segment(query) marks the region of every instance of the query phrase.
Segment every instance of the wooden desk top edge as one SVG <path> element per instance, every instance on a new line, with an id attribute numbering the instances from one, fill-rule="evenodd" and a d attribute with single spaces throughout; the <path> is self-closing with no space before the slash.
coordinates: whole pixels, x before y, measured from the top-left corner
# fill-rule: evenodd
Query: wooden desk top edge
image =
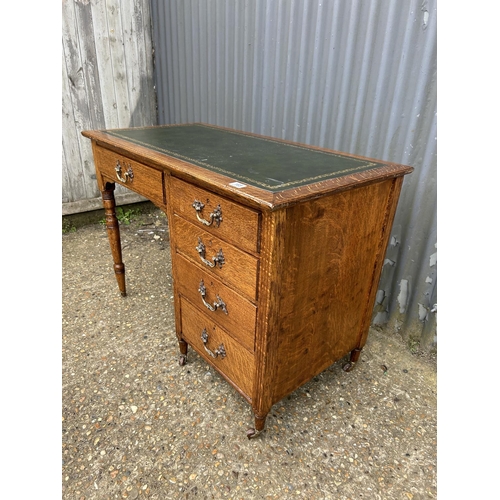
<path id="1" fill-rule="evenodd" d="M 170 172 L 183 179 L 254 207 L 269 210 L 273 210 L 335 192 L 346 190 L 391 178 L 403 176 L 412 172 L 414 168 L 410 166 L 398 164 L 310 145 L 214 125 L 208 125 L 213 128 L 235 132 L 240 132 L 251 137 L 262 138 L 286 144 L 301 146 L 314 150 L 332 153 L 338 153 L 351 158 L 378 162 L 384 165 L 372 169 L 280 191 L 273 192 L 253 186 L 247 185 L 243 188 L 238 188 L 230 185 L 235 179 L 218 173 L 154 150 L 117 137 L 107 133 L 107 130 L 88 130 L 82 131 L 82 135 L 111 150 L 164 171 Z M 208 124 L 198 123 L 164 125 L 145 127 L 136 127 L 141 129 L 154 128 L 160 128 L 187 125 L 206 125 Z M 113 132 L 121 129 L 108 129 Z"/>

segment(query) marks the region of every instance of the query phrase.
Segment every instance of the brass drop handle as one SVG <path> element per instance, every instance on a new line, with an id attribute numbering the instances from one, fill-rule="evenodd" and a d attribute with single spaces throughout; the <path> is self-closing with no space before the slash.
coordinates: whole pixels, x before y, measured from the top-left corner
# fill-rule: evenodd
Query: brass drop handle
<path id="1" fill-rule="evenodd" d="M 208 220 L 204 219 L 201 215 L 202 210 L 206 206 L 202 202 L 198 200 L 194 200 L 191 207 L 195 208 L 196 214 L 197 219 L 202 223 L 207 226 L 213 225 L 211 224 L 215 222 L 215 226 L 219 227 L 222 220 L 222 210 L 219 204 L 210 215 Z"/>
<path id="2" fill-rule="evenodd" d="M 198 290 L 201 296 L 203 303 L 210 311 L 214 312 L 220 308 L 227 316 L 228 312 L 226 306 L 226 305 L 219 295 L 216 295 L 217 301 L 212 305 L 208 303 L 205 299 L 206 295 L 206 289 L 203 279 L 200 282 L 199 288 Z"/>
<path id="3" fill-rule="evenodd" d="M 201 334 L 201 340 L 202 338 L 204 348 L 209 355 L 214 358 L 217 358 L 219 355 L 221 359 L 225 357 L 226 357 L 226 353 L 225 348 L 223 343 L 221 343 L 217 349 L 213 353 L 207 346 L 207 345 L 209 337 L 207 332 L 205 328 L 204 328 Z"/>
<path id="4" fill-rule="evenodd" d="M 122 167 L 120 163 L 120 160 L 118 160 L 116 165 L 115 168 L 116 175 L 118 179 L 119 180 L 124 183 L 126 183 L 129 178 L 132 183 L 132 181 L 134 176 L 133 171 L 131 165 L 129 165 L 128 169 L 124 172 L 124 176 L 122 178 Z"/>
<path id="5" fill-rule="evenodd" d="M 201 261 L 209 267 L 214 268 L 217 264 L 221 269 L 225 261 L 222 249 L 220 249 L 218 253 L 212 258 L 212 262 L 206 259 L 206 249 L 204 244 L 201 238 L 199 236 L 198 240 L 198 244 L 195 248 L 199 254 Z"/>

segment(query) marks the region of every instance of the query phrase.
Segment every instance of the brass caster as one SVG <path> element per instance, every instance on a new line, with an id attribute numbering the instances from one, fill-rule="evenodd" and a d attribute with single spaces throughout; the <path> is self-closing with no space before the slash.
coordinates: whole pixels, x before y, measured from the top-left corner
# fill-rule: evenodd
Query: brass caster
<path id="1" fill-rule="evenodd" d="M 347 363 L 343 365 L 343 369 L 345 372 L 349 372 L 354 368 L 355 364 L 356 363 L 351 362 L 347 362 Z"/>
<path id="2" fill-rule="evenodd" d="M 186 364 L 187 360 L 187 356 L 183 354 L 181 354 L 179 358 L 179 364 L 180 366 L 184 366 Z"/>
<path id="3" fill-rule="evenodd" d="M 257 431 L 257 430 L 253 428 L 249 428 L 246 432 L 247 438 L 250 439 L 257 437 L 261 432 L 262 431 Z"/>

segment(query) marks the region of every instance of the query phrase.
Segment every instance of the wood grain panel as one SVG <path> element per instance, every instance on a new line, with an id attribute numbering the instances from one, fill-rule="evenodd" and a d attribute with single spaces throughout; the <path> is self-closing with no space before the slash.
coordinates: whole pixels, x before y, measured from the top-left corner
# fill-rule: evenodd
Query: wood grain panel
<path id="1" fill-rule="evenodd" d="M 164 199 L 163 175 L 160 171 L 103 148 L 99 146 L 95 146 L 94 156 L 97 170 L 101 175 L 105 177 L 111 182 L 115 182 L 127 188 L 144 196 L 159 206 L 165 205 Z M 124 173 L 130 164 L 132 168 L 133 172 L 133 179 L 129 180 L 125 183 L 117 179 L 115 167 L 119 160 Z"/>
<path id="2" fill-rule="evenodd" d="M 182 277 L 178 276 L 176 262 L 176 254 L 174 250 L 177 244 L 174 231 L 170 231 L 170 248 L 172 264 L 173 285 L 174 293 L 174 303 L 175 325 L 175 329 L 181 353 L 186 354 L 187 345 L 183 339 L 182 341 L 180 306 L 180 296 L 177 283 L 181 281 Z M 165 173 L 165 184 L 167 200 L 172 199 L 171 190 L 171 174 L 168 172 Z M 174 224 L 174 214 L 171 208 L 171 204 L 168 204 L 166 212 L 169 228 L 173 228 Z"/>
<path id="3" fill-rule="evenodd" d="M 87 89 L 88 82 L 95 81 L 95 75 L 90 76 L 95 68 L 85 64 L 86 57 L 92 58 L 92 54 L 89 50 L 89 40 L 84 36 L 80 38 L 81 23 L 89 19 L 88 15 L 83 15 L 82 10 L 90 10 L 90 5 L 86 8 L 73 2 L 63 2 L 62 6 L 63 78 L 63 107 L 62 111 L 63 121 L 63 149 L 66 153 L 66 165 L 69 171 L 68 175 L 71 179 L 69 186 L 64 186 L 63 196 L 66 201 L 72 201 L 83 198 L 91 198 L 99 195 L 95 181 L 92 177 L 94 171 L 92 161 L 92 151 L 90 142 L 83 140 L 79 132 L 87 128 L 97 128 L 103 125 L 102 121 L 95 121 L 96 116 L 101 118 L 102 114 L 97 103 L 93 102 L 89 105 L 89 96 L 95 96 L 95 89 Z"/>
<path id="4" fill-rule="evenodd" d="M 174 212 L 195 224 L 198 227 L 210 232 L 216 236 L 232 243 L 244 250 L 254 253 L 258 253 L 259 233 L 259 213 L 206 190 L 172 177 L 171 179 L 172 203 Z M 195 200 L 201 201 L 205 206 L 201 215 L 207 220 L 215 208 L 220 205 L 222 213 L 222 220 L 219 226 L 215 224 L 206 227 L 197 219 L 196 212 L 192 205 Z"/>
<path id="5" fill-rule="evenodd" d="M 202 313 L 185 299 L 181 297 L 181 309 L 182 337 L 208 362 L 213 366 L 236 388 L 250 401 L 253 389 L 254 369 L 254 359 L 252 354 L 238 343 L 207 315 Z M 209 337 L 206 347 L 214 353 L 222 343 L 226 353 L 225 357 L 218 356 L 214 359 L 205 349 L 200 335 L 205 328 Z"/>
<path id="6" fill-rule="evenodd" d="M 377 291 L 380 279 L 384 261 L 384 257 L 386 253 L 400 193 L 403 181 L 403 177 L 399 177 L 393 179 L 384 217 L 383 227 L 381 229 L 378 255 L 373 270 L 373 277 L 371 283 L 371 287 L 362 320 L 360 330 L 358 334 L 359 342 L 358 340 L 359 347 L 363 347 L 366 342 L 371 321 Z"/>
<path id="7" fill-rule="evenodd" d="M 305 204 L 300 204 L 288 209 L 284 256 L 282 264 L 282 282 L 281 287 L 278 362 L 274 401 L 278 400 L 301 385 L 358 346 L 360 328 L 364 325 L 368 326 L 363 316 L 372 312 L 368 305 L 374 271 L 379 255 L 381 235 L 392 184 L 390 180 L 315 200 Z"/>
<path id="8" fill-rule="evenodd" d="M 259 260 L 228 243 L 217 238 L 212 234 L 198 227 L 179 216 L 174 215 L 172 231 L 174 234 L 175 250 L 191 260 L 200 267 L 255 302 L 256 296 L 257 273 Z M 204 245 L 206 249 L 205 259 L 212 262 L 212 257 L 222 250 L 224 262 L 221 266 L 209 267 L 202 261 L 196 248 L 200 240 Z"/>
<path id="9" fill-rule="evenodd" d="M 273 395 L 275 391 L 278 349 L 278 335 L 280 320 L 280 296 L 287 291 L 282 288 L 282 281 L 281 276 L 285 253 L 286 215 L 286 209 L 272 212 L 264 212 L 262 222 L 262 244 L 259 283 L 259 297 L 258 318 L 255 337 L 255 381 L 252 405 L 256 418 L 256 426 L 260 426 L 259 431 L 264 424 L 265 418 L 273 403 Z"/>
<path id="10" fill-rule="evenodd" d="M 175 261 L 176 290 L 187 298 L 201 309 L 206 309 L 208 315 L 222 327 L 248 350 L 253 352 L 254 348 L 255 327 L 256 321 L 256 307 L 249 301 L 197 266 L 187 260 L 179 254 L 176 254 Z M 199 289 L 201 280 L 203 280 L 206 291 L 205 301 L 212 305 L 216 300 L 219 295 L 226 305 L 228 313 L 226 315 L 223 310 L 209 311 L 203 303 Z"/>

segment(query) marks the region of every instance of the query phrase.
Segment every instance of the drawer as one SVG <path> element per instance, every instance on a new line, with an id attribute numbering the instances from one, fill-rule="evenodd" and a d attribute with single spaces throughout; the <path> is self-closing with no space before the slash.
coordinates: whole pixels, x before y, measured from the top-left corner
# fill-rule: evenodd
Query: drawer
<path id="1" fill-rule="evenodd" d="M 244 252 L 178 216 L 174 214 L 173 221 L 173 242 L 175 242 L 175 250 L 193 261 L 214 276 L 252 300 L 256 301 L 258 259 Z"/>
<path id="2" fill-rule="evenodd" d="M 246 299 L 202 269 L 187 260 L 179 254 L 176 254 L 174 268 L 176 287 L 177 292 L 186 297 L 194 304 L 204 311 L 214 321 L 222 327 L 242 345 L 252 353 L 254 349 L 254 344 L 256 317 L 256 306 Z M 213 307 L 219 300 L 223 301 L 217 307 Z M 201 291 L 204 286 L 204 297 Z M 207 305 L 214 309 L 210 310 Z"/>
<path id="3" fill-rule="evenodd" d="M 147 198 L 151 201 L 164 206 L 164 194 L 163 177 L 162 172 L 153 168 L 137 162 L 114 152 L 98 146 L 95 147 L 94 158 L 97 170 L 110 181 L 115 182 Z M 122 167 L 119 172 L 115 171 L 117 166 Z M 118 176 L 122 177 L 121 181 Z"/>
<path id="4" fill-rule="evenodd" d="M 254 356 L 240 345 L 213 321 L 207 315 L 202 313 L 185 299 L 181 298 L 181 314 L 182 336 L 199 354 L 216 368 L 243 393 L 250 399 L 252 395 L 254 372 Z"/>
<path id="5" fill-rule="evenodd" d="M 171 201 L 174 212 L 192 222 L 198 227 L 205 229 L 220 238 L 233 243 L 237 247 L 250 252 L 257 253 L 259 246 L 259 213 L 252 209 L 245 207 L 220 196 L 176 178 L 172 177 L 171 182 Z"/>

